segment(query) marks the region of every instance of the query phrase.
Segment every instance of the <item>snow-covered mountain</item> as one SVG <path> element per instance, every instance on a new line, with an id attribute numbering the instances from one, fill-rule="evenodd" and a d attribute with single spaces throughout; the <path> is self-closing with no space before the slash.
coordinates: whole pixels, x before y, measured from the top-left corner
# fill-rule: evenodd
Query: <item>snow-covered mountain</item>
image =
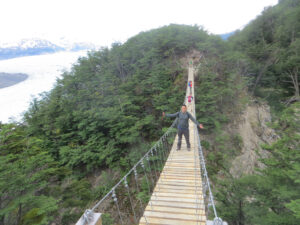
<path id="1" fill-rule="evenodd" d="M 73 42 L 63 37 L 59 39 L 51 42 L 54 43 L 54 44 L 61 47 L 65 50 L 69 51 L 73 51 L 88 50 L 95 49 L 97 48 L 95 44 L 90 43 L 86 42 Z"/>
<path id="2" fill-rule="evenodd" d="M 53 48 L 59 47 L 47 40 L 41 39 L 33 38 L 31 39 L 21 39 L 15 42 L 4 42 L 0 43 L 0 48 L 4 48 L 19 49 L 37 48 L 42 48 L 46 47 Z"/>
<path id="3" fill-rule="evenodd" d="M 71 42 L 64 38 L 62 38 L 55 42 L 53 42 L 43 39 L 34 38 L 30 39 L 22 39 L 16 42 L 0 42 L 0 60 L 8 59 L 13 58 L 25 56 L 39 55 L 43 54 L 59 52 L 60 51 L 72 51 L 89 50 L 94 49 L 97 47 L 91 43 L 79 42 Z"/>

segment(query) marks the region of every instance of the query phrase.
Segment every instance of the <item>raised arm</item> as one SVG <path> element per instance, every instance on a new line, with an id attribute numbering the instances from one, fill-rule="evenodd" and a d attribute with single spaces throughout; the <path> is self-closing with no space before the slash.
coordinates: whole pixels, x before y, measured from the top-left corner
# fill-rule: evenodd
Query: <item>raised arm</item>
<path id="1" fill-rule="evenodd" d="M 198 127 L 200 125 L 192 115 L 188 112 L 189 117 Z"/>
<path id="2" fill-rule="evenodd" d="M 166 117 L 177 117 L 179 113 L 180 112 L 177 112 L 173 114 L 165 114 Z"/>

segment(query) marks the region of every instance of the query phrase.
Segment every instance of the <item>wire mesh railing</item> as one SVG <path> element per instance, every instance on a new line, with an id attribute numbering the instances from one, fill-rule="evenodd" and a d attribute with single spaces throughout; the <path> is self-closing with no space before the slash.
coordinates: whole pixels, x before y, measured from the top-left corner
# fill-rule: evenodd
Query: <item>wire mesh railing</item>
<path id="1" fill-rule="evenodd" d="M 142 216 L 144 216 L 147 222 L 147 219 L 143 212 L 148 203 L 152 208 L 151 195 L 162 172 L 165 163 L 169 155 L 176 132 L 174 128 L 177 118 L 164 134 L 125 175 L 120 180 L 109 192 L 90 209 L 86 210 L 80 220 L 82 225 L 88 225 L 94 213 L 101 212 L 102 225 L 121 224 L 137 224 Z"/>

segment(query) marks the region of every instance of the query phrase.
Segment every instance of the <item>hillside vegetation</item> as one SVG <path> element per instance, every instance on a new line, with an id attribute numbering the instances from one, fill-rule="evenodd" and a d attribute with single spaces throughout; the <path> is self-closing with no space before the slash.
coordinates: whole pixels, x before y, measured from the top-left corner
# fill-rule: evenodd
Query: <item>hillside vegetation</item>
<path id="1" fill-rule="evenodd" d="M 268 153 L 268 157 L 261 157 L 260 162 L 263 166 L 258 167 L 254 174 L 247 175 L 235 180 L 230 173 L 225 173 L 225 179 L 217 179 L 215 188 L 219 212 L 229 223 L 238 225 L 249 224 L 269 225 L 273 224 L 280 225 L 295 225 L 300 223 L 300 184 L 299 180 L 300 168 L 300 124 L 299 115 L 300 107 L 299 103 L 300 55 L 300 0 L 281 0 L 278 5 L 264 9 L 263 13 L 241 31 L 235 33 L 229 40 L 228 44 L 233 51 L 235 55 L 239 55 L 240 59 L 236 65 L 247 82 L 248 92 L 261 102 L 266 102 L 270 105 L 273 118 L 269 126 L 275 130 L 278 136 L 278 140 L 270 144 L 264 144 L 260 146 Z M 226 169 L 221 171 L 223 174 Z"/>
<path id="2" fill-rule="evenodd" d="M 242 225 L 247 224 L 267 225 L 271 224 L 294 225 L 300 224 L 300 196 L 299 101 L 300 29 L 300 0 L 281 0 L 277 6 L 267 8 L 260 16 L 241 31 L 237 32 L 226 41 L 217 36 L 209 35 L 198 26 L 171 25 L 141 33 L 131 38 L 124 44 L 116 43 L 110 48 L 103 48 L 98 51 L 90 52 L 87 57 L 80 58 L 70 72 L 65 72 L 50 92 L 43 94 L 39 100 L 34 100 L 24 117 L 24 122 L 16 124 L 0 124 L 0 224 L 6 225 L 21 224 L 73 224 L 94 201 L 103 197 L 116 181 L 133 165 L 155 140 L 159 138 L 170 124 L 171 120 L 161 121 L 161 111 L 174 112 L 178 110 L 185 94 L 187 71 L 183 60 L 191 56 L 198 70 L 195 82 L 197 119 L 206 126 L 202 133 L 209 175 L 212 180 L 219 216 L 230 224 Z M 241 152 L 243 140 L 239 133 L 227 132 L 228 126 L 254 101 L 267 103 L 271 106 L 272 120 L 268 125 L 275 130 L 279 138 L 273 144 L 261 146 L 268 152 L 268 157 L 261 157 L 262 166 L 253 173 L 236 178 L 230 173 L 231 163 Z"/>
<path id="3" fill-rule="evenodd" d="M 142 33 L 130 39 L 125 44 L 115 43 L 111 49 L 103 48 L 96 52 L 90 52 L 88 57 L 80 58 L 71 71 L 63 74 L 63 78 L 57 81 L 55 88 L 51 91 L 42 95 L 40 100 L 34 100 L 24 119 L 24 124 L 1 124 L 1 159 L 0 168 L 2 181 L 1 186 L 1 205 L 0 221 L 4 224 L 47 224 L 50 220 L 60 224 L 69 224 L 76 221 L 88 204 L 104 195 L 115 181 L 134 164 L 153 142 L 163 134 L 164 127 L 169 127 L 171 120 L 162 123 L 161 116 L 161 111 L 173 112 L 178 110 L 185 94 L 186 72 L 185 66 L 181 65 L 180 59 L 193 49 L 197 49 L 199 44 L 207 44 L 213 51 L 217 51 L 217 44 L 225 45 L 220 38 L 210 36 L 198 27 L 171 25 L 162 28 Z M 90 178 L 104 173 L 113 173 L 113 179 L 102 179 L 96 183 Z M 209 115 L 202 120 L 210 121 Z"/>

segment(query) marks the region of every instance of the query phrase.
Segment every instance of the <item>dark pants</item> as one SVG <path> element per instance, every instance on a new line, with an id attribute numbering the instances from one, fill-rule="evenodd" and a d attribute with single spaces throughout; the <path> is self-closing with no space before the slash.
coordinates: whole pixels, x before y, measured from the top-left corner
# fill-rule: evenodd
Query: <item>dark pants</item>
<path id="1" fill-rule="evenodd" d="M 178 129 L 178 141 L 177 148 L 180 149 L 181 147 L 181 146 L 182 135 L 184 135 L 186 140 L 187 146 L 187 148 L 190 148 L 189 133 L 189 129 Z"/>

